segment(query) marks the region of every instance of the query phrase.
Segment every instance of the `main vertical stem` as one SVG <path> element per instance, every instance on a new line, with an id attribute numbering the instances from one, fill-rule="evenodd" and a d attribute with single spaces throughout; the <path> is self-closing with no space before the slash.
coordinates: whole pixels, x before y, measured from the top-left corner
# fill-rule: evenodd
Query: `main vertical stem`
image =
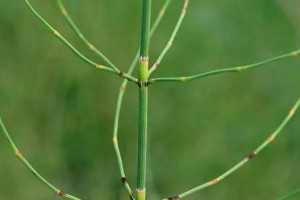
<path id="1" fill-rule="evenodd" d="M 137 200 L 146 200 L 146 170 L 147 148 L 147 120 L 148 112 L 147 114 L 148 106 L 148 91 L 147 86 L 148 76 L 149 50 L 150 28 L 151 4 L 151 0 L 143 0 L 142 20 L 141 41 L 141 45 L 139 63 L 139 113 L 138 118 L 139 116 L 138 131 L 138 153 L 137 176 Z"/>

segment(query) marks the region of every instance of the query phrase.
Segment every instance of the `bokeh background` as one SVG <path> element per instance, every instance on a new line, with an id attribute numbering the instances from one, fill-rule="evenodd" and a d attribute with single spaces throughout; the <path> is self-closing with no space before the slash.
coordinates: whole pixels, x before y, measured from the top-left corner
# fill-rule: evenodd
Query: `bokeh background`
<path id="1" fill-rule="evenodd" d="M 97 71 L 80 60 L 60 42 L 31 14 L 22 1 L 0 0 L 0 113 L 10 133 L 23 153 L 36 169 L 52 183 L 62 189 L 86 200 L 99 199 L 115 200 L 129 199 L 121 183 L 112 143 L 113 121 L 117 94 L 121 79 L 108 73 Z M 212 179 L 232 166 L 244 157 L 266 138 L 278 125 L 299 96 L 300 84 L 300 57 L 266 65 L 262 68 L 237 74 L 226 74 L 186 83 L 167 83 L 152 85 L 150 89 L 148 194 L 149 200 L 159 199 L 177 194 Z M 192 1 L 183 25 L 172 48 L 153 77 L 189 75 L 219 68 L 248 64 L 295 50 L 300 47 L 300 2 L 296 0 L 264 0 L 236 1 L 203 0 Z M 273 200 L 300 185 L 300 114 L 298 113 L 276 141 L 249 164 L 219 184 L 190 196 L 185 199 L 228 200 Z M 86 1 L 73 0 L 65 2 L 70 14 L 87 37 L 122 69 L 126 70 L 138 47 L 140 31 L 141 1 L 90 0 Z M 15 157 L 4 137 L 0 133 L 0 199 L 49 200 L 60 199 L 37 181 Z M 129 83 L 121 114 L 119 138 L 127 177 L 134 189 L 136 176 L 137 96 L 137 86 Z M 31 0 L 34 7 L 55 27 L 86 55 L 96 61 L 102 62 L 85 47 L 71 30 L 57 8 L 55 1 L 45 1 Z M 178 18 L 183 1 L 173 0 L 165 18 L 151 42 L 151 59 L 153 63 L 166 43 Z M 153 1 L 153 18 L 156 16 L 163 1 Z"/>

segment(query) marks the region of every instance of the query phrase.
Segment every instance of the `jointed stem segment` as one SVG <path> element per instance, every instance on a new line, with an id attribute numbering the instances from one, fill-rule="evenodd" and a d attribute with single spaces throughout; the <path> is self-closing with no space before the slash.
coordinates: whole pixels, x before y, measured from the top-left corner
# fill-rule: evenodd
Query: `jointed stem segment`
<path id="1" fill-rule="evenodd" d="M 58 189 L 50 183 L 37 172 L 32 166 L 23 156 L 13 141 L 3 123 L 1 117 L 0 118 L 0 126 L 6 138 L 10 144 L 12 149 L 16 155 L 31 173 L 33 173 L 36 178 L 52 191 L 56 193 L 58 195 L 65 198 L 73 200 L 81 200 L 78 198 L 73 196 L 66 193 L 61 190 Z"/>
<path id="2" fill-rule="evenodd" d="M 113 141 L 115 152 L 117 157 L 119 169 L 122 179 L 122 181 L 126 189 L 129 194 L 131 199 L 135 199 L 132 193 L 132 191 L 126 177 L 122 160 L 122 157 L 119 149 L 118 140 L 118 130 L 120 113 L 124 94 L 125 94 L 126 89 L 128 81 L 128 80 L 124 79 L 120 87 L 119 94 L 117 99 L 117 103 L 116 107 L 114 125 L 113 137 Z M 150 31 L 150 38 L 152 36 L 162 19 L 166 10 L 170 4 L 171 0 L 166 0 L 161 9 L 158 16 L 153 24 L 153 25 Z M 127 74 L 132 74 L 133 71 L 138 61 L 140 49 L 136 54 L 127 72 Z"/>
<path id="3" fill-rule="evenodd" d="M 141 45 L 139 61 L 139 70 L 138 68 L 139 75 L 139 79 L 141 83 L 139 86 L 139 98 L 138 131 L 138 151 L 137 172 L 137 200 L 146 200 L 146 171 L 147 149 L 147 128 L 148 106 L 148 89 L 146 84 L 148 79 L 149 52 L 150 33 L 151 13 L 151 0 L 143 0 L 142 22 L 141 39 Z"/>
<path id="4" fill-rule="evenodd" d="M 300 105 L 300 98 L 299 98 L 286 117 L 271 135 L 268 136 L 266 140 L 253 151 L 245 158 L 238 163 L 227 171 L 216 178 L 215 178 L 208 182 L 194 188 L 183 193 L 179 195 L 178 194 L 179 199 L 183 198 L 196 192 L 205 188 L 216 184 L 224 179 L 240 168 L 252 159 L 274 140 L 287 124 L 291 119 Z"/>

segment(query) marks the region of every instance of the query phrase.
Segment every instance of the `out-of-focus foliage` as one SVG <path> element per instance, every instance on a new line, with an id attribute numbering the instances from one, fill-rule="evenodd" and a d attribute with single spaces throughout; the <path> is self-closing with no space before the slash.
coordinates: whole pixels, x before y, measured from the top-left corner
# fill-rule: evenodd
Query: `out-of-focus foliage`
<path id="1" fill-rule="evenodd" d="M 20 0 L 0 0 L 0 113 L 11 135 L 28 160 L 53 184 L 83 199 L 128 199 L 121 182 L 112 144 L 112 129 L 116 98 L 121 79 L 110 74 L 92 69 L 75 56 L 37 21 Z M 149 146 L 148 191 L 150 200 L 177 194 L 206 181 L 222 173 L 249 153 L 276 128 L 300 94 L 300 59 L 296 58 L 271 64 L 262 68 L 238 74 L 225 74 L 188 83 L 171 83 L 155 84 L 150 87 Z M 188 75 L 218 68 L 247 64 L 289 52 L 300 47 L 300 18 L 298 10 L 300 2 L 296 0 L 265 0 L 235 1 L 204 0 L 192 1 L 186 18 L 172 49 L 152 77 L 165 76 Z M 300 160 L 300 114 L 297 114 L 281 136 L 257 158 L 222 183 L 193 195 L 187 199 L 233 200 L 274 199 L 300 184 L 299 172 Z M 123 70 L 127 69 L 139 43 L 141 1 L 75 0 L 65 2 L 70 14 L 86 36 Z M 0 134 L 0 199 L 18 200 L 38 200 L 59 199 L 36 180 L 14 156 L 4 138 Z M 129 182 L 135 187 L 137 119 L 137 86 L 130 83 L 125 96 L 120 123 L 120 145 Z M 32 0 L 32 4 L 45 18 L 89 57 L 97 60 L 72 32 L 58 10 L 54 1 L 44 1 Z M 174 0 L 163 22 L 151 42 L 151 59 L 153 63 L 165 44 L 179 15 L 182 1 Z M 153 18 L 157 13 L 162 1 L 153 1 Z"/>

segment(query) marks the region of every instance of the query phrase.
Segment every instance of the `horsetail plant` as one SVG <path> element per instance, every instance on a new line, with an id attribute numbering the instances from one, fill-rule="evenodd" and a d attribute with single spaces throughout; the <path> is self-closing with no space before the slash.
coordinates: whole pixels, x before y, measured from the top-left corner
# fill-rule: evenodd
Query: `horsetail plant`
<path id="1" fill-rule="evenodd" d="M 147 196 L 146 193 L 147 147 L 148 99 L 148 87 L 153 84 L 158 84 L 162 82 L 183 82 L 200 79 L 206 77 L 226 73 L 240 72 L 260 67 L 281 60 L 296 57 L 300 55 L 300 49 L 275 57 L 252 64 L 213 70 L 189 76 L 175 77 L 167 77 L 149 78 L 159 67 L 161 62 L 171 47 L 178 31 L 180 28 L 186 14 L 189 4 L 189 0 L 184 0 L 180 15 L 168 42 L 163 50 L 151 67 L 149 67 L 149 61 L 150 37 L 154 34 L 171 2 L 171 0 L 165 0 L 163 5 L 159 13 L 151 27 L 151 0 L 142 0 L 142 15 L 140 48 L 133 60 L 127 72 L 123 72 L 85 37 L 71 17 L 63 3 L 63 0 L 57 0 L 58 7 L 72 29 L 87 47 L 97 55 L 104 61 L 104 65 L 93 61 L 84 55 L 78 50 L 37 12 L 27 0 L 23 0 L 29 9 L 40 21 L 45 26 L 76 55 L 82 60 L 95 68 L 122 77 L 123 81 L 120 87 L 116 105 L 113 134 L 113 143 L 122 182 L 131 200 L 145 200 Z M 123 98 L 128 82 L 135 83 L 139 92 L 138 121 L 138 138 L 137 161 L 137 182 L 134 193 L 126 177 L 121 154 L 118 142 L 118 132 L 119 120 Z M 163 198 L 167 200 L 178 200 L 186 197 L 196 192 L 216 184 L 223 180 L 243 166 L 256 156 L 278 136 L 292 118 L 300 105 L 300 97 L 286 116 L 273 133 L 247 156 L 232 167 L 220 175 L 203 184 L 201 184 L 187 191 L 172 197 Z M 6 128 L 0 117 L 0 125 L 3 133 L 17 157 L 21 160 L 28 170 L 32 172 L 37 179 L 58 195 L 67 199 L 80 200 L 79 198 L 68 194 L 54 186 L 38 173 L 20 152 Z M 299 188 L 279 200 L 287 199 L 299 193 Z M 137 77 L 132 75 L 134 69 L 137 65 L 138 69 L 138 73 Z"/>

